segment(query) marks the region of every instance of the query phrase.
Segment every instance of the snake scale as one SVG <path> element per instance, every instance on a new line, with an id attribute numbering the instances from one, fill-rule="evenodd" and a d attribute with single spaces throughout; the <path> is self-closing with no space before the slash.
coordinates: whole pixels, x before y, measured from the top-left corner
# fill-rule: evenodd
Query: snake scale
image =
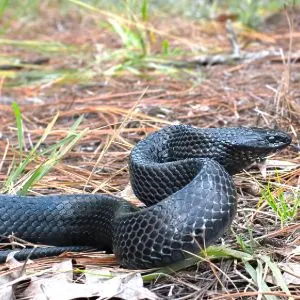
<path id="1" fill-rule="evenodd" d="M 147 207 L 139 208 L 120 198 L 103 194 L 65 195 L 57 195 L 36 197 L 8 195 L 0 195 L 0 233 L 2 237 L 11 234 L 33 243 L 52 245 L 57 247 L 37 248 L 30 258 L 55 255 L 66 250 L 78 251 L 90 248 L 114 251 L 122 266 L 129 268 L 149 268 L 162 266 L 185 259 L 187 253 L 198 253 L 199 249 L 209 245 L 219 237 L 231 223 L 236 213 L 237 197 L 232 175 L 246 168 L 270 154 L 286 147 L 291 141 L 290 135 L 278 130 L 240 127 L 234 128 L 209 128 L 203 129 L 185 125 L 172 125 L 149 135 L 134 147 L 129 158 L 130 181 L 135 194 Z M 30 250 L 26 249 L 15 254 L 16 259 L 25 259 Z M 0 261 L 5 261 L 7 254 L 12 250 L 1 250 Z"/>

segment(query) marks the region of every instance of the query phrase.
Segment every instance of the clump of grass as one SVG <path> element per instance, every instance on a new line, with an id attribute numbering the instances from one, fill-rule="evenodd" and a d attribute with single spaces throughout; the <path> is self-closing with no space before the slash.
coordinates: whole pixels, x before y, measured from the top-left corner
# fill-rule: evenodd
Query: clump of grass
<path id="1" fill-rule="evenodd" d="M 5 77 L 4 87 L 15 87 L 48 85 L 68 84 L 75 83 L 84 83 L 94 78 L 96 74 L 93 70 L 86 68 L 59 68 L 51 66 L 47 63 L 43 64 L 37 64 L 24 61 L 17 57 L 11 56 L 6 56 L 0 59 L 0 77 Z M 75 56 L 75 47 L 55 42 L 48 42 L 29 40 L 18 40 L 0 39 L 0 45 L 10 45 L 30 50 L 31 51 L 41 53 L 46 56 L 74 54 Z M 76 54 L 77 55 L 81 55 L 80 48 Z"/>
<path id="2" fill-rule="evenodd" d="M 268 295 L 273 293 L 269 285 L 269 276 L 273 281 L 273 285 L 278 287 L 286 295 L 290 297 L 291 293 L 284 279 L 280 269 L 276 263 L 272 261 L 270 257 L 266 255 L 251 255 L 248 253 L 231 249 L 223 246 L 211 246 L 201 252 L 200 255 L 192 255 L 184 261 L 176 263 L 164 268 L 159 269 L 155 272 L 144 275 L 143 278 L 144 282 L 153 281 L 163 277 L 168 277 L 179 270 L 197 263 L 206 262 L 214 272 L 219 281 L 216 269 L 225 276 L 234 285 L 229 276 L 213 262 L 217 260 L 229 259 L 234 260 L 236 265 L 238 260 L 243 265 L 245 270 L 250 278 L 249 278 L 236 270 L 236 274 L 241 276 L 241 279 L 247 281 L 252 290 L 256 290 L 264 294 L 264 299 L 271 300 L 276 300 L 278 296 Z"/>
<path id="3" fill-rule="evenodd" d="M 278 11 L 283 8 L 287 1 L 262 1 L 249 0 L 245 1 L 239 1 L 241 2 L 233 1 L 227 1 L 228 10 L 232 13 L 237 15 L 239 21 L 244 25 L 252 28 L 256 28 L 262 24 L 264 17 L 272 12 Z"/>
<path id="4" fill-rule="evenodd" d="M 92 5 L 79 0 L 68 0 L 71 2 L 83 8 L 105 17 L 108 22 L 102 26 L 108 27 L 118 36 L 124 48 L 113 50 L 106 54 L 101 53 L 97 58 L 98 65 L 104 62 L 110 62 L 113 64 L 103 71 L 104 75 L 111 76 L 117 75 L 125 71 L 129 72 L 136 75 L 144 75 L 146 71 L 150 70 L 159 73 L 170 74 L 174 74 L 178 72 L 178 68 L 170 63 L 170 57 L 183 53 L 179 48 L 171 49 L 168 39 L 164 38 L 161 42 L 161 47 L 160 51 L 153 51 L 152 49 L 154 44 L 158 43 L 158 37 L 164 33 L 155 29 L 149 22 L 149 0 L 143 0 L 142 2 L 134 1 L 126 1 L 124 9 L 126 13 L 124 17 L 98 8 Z"/>
<path id="5" fill-rule="evenodd" d="M 259 244 L 256 242 L 253 236 L 253 231 L 251 227 L 249 227 L 248 230 L 248 235 L 244 234 L 245 235 L 239 234 L 237 234 L 233 232 L 236 238 L 236 240 L 243 252 L 250 254 L 254 254 L 255 250 Z"/>
<path id="6" fill-rule="evenodd" d="M 0 193 L 10 193 L 22 195 L 26 194 L 35 183 L 40 180 L 51 171 L 51 170 L 71 149 L 82 137 L 88 130 L 88 128 L 80 132 L 76 132 L 84 116 L 78 118 L 70 129 L 66 137 L 62 139 L 53 145 L 51 145 L 40 151 L 40 146 L 46 139 L 58 119 L 58 113 L 48 125 L 42 136 L 33 148 L 26 154 L 24 150 L 24 137 L 22 117 L 20 109 L 17 103 L 13 103 L 13 110 L 15 115 L 17 130 L 19 154 L 20 154 L 20 163 L 13 162 L 13 166 L 10 173 L 1 190 Z M 26 169 L 32 161 L 42 162 L 35 168 L 27 172 Z"/>
<path id="7" fill-rule="evenodd" d="M 255 258 L 255 263 L 256 267 L 255 267 L 247 261 L 244 261 L 245 269 L 252 279 L 248 281 L 252 284 L 256 286 L 259 292 L 265 293 L 264 299 L 270 300 L 274 300 L 278 299 L 277 296 L 268 295 L 272 291 L 269 286 L 267 278 L 266 279 L 268 273 L 272 276 L 273 284 L 278 286 L 287 296 L 292 295 L 279 268 L 276 263 L 272 261 L 270 257 L 266 255 L 260 255 Z M 288 298 L 291 299 L 293 298 Z"/>
<path id="8" fill-rule="evenodd" d="M 232 258 L 247 261 L 253 260 L 254 258 L 253 256 L 245 252 L 240 251 L 231 249 L 224 246 L 210 246 L 201 251 L 199 255 L 186 252 L 188 257 L 185 260 L 177 262 L 165 267 L 159 269 L 153 273 L 150 273 L 143 276 L 143 280 L 146 282 L 154 280 L 161 276 L 169 275 L 204 261 L 210 261 L 215 260 L 228 259 Z"/>
<path id="9" fill-rule="evenodd" d="M 262 190 L 262 195 L 260 200 L 258 204 L 259 206 L 265 200 L 268 204 L 280 219 L 282 225 L 286 224 L 287 222 L 291 221 L 296 217 L 298 210 L 300 206 L 300 194 L 299 190 L 293 191 L 287 193 L 281 184 L 279 175 L 277 173 L 277 185 L 279 186 L 276 190 L 272 189 L 272 183 L 269 181 L 267 185 L 263 191 Z"/>
<path id="10" fill-rule="evenodd" d="M 108 21 L 112 29 L 120 38 L 124 47 L 123 51 L 117 51 L 119 64 L 111 68 L 104 73 L 107 75 L 113 75 L 117 72 L 124 71 L 124 70 L 140 76 L 144 70 L 152 69 L 158 72 L 167 73 L 171 74 L 175 72 L 176 74 L 176 69 L 167 64 L 166 58 L 172 54 L 169 44 L 169 42 L 166 38 L 162 42 L 161 53 L 152 53 L 152 43 L 155 43 L 157 38 L 155 32 L 149 28 L 147 23 L 148 17 L 148 1 L 144 1 L 139 15 L 135 13 L 131 6 L 128 5 L 127 9 L 128 13 L 127 18 L 125 21 L 118 19 L 114 19 L 110 18 Z"/>

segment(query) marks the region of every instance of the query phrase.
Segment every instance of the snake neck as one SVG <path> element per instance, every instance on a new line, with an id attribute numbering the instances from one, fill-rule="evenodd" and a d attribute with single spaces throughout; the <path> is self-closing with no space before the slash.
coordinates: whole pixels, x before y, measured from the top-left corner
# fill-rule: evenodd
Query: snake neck
<path id="1" fill-rule="evenodd" d="M 174 125 L 165 128 L 148 136 L 146 139 L 138 143 L 131 153 L 129 161 L 129 165 L 133 164 L 137 165 L 142 164 L 159 164 L 169 162 L 174 162 L 191 158 L 209 158 L 214 160 L 221 164 L 226 169 L 228 173 L 232 175 L 241 171 L 254 163 L 263 159 L 268 155 L 277 151 L 289 145 L 291 141 L 291 137 L 285 133 L 277 130 L 256 128 L 233 127 L 231 128 L 209 128 L 201 129 L 186 125 Z"/>

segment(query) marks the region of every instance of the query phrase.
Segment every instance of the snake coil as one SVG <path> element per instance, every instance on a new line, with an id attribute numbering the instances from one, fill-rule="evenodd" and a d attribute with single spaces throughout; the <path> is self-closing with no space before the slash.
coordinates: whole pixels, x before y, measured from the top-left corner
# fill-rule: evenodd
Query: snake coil
<path id="1" fill-rule="evenodd" d="M 166 265 L 183 259 L 189 253 L 197 253 L 200 248 L 207 246 L 217 239 L 231 223 L 235 215 L 237 204 L 236 190 L 231 176 L 270 154 L 290 145 L 291 139 L 286 133 L 276 130 L 256 128 L 214 128 L 202 129 L 184 125 L 175 125 L 164 128 L 150 135 L 135 146 L 130 155 L 129 162 L 130 179 L 134 193 L 147 207 L 139 208 L 120 198 L 102 194 L 94 195 L 58 195 L 35 197 L 8 195 L 0 195 L 0 235 L 5 236 L 11 234 L 34 243 L 52 245 L 57 247 L 38 248 L 32 253 L 31 258 L 55 255 L 66 250 L 77 251 L 92 248 L 114 251 L 122 266 L 129 268 L 150 268 Z M 16 259 L 25 259 L 30 250 L 24 249 L 15 254 Z M 12 250 L 2 250 L 0 254 L 0 261 L 5 261 L 7 254 Z"/>

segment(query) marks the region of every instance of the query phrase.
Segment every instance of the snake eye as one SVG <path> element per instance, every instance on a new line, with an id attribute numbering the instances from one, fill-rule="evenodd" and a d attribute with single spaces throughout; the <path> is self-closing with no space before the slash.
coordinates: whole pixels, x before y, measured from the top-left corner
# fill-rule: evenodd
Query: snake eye
<path id="1" fill-rule="evenodd" d="M 276 138 L 274 136 L 270 136 L 267 138 L 270 143 L 272 143 L 276 141 Z"/>

